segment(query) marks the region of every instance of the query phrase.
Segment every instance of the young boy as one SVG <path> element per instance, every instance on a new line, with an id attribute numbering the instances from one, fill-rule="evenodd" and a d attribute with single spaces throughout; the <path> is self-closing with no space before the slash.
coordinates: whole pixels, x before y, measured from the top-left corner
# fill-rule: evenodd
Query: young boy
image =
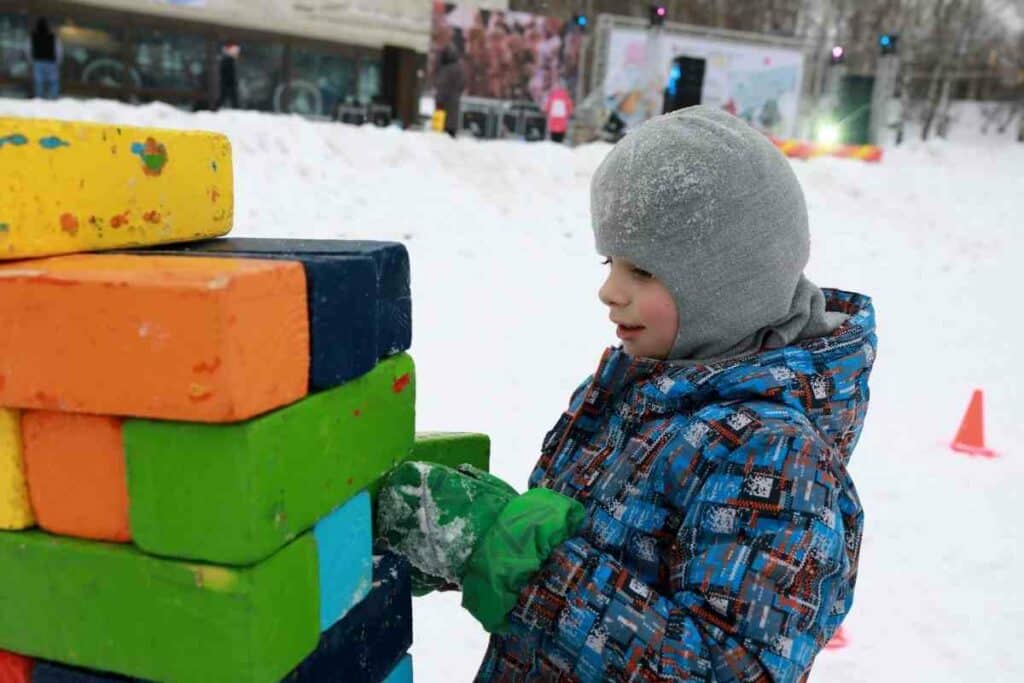
<path id="1" fill-rule="evenodd" d="M 385 542 L 409 556 L 420 571 L 463 586 L 463 602 L 493 634 L 478 681 L 579 680 L 805 681 L 817 652 L 827 643 L 851 607 L 864 516 L 846 465 L 859 436 L 868 403 L 868 378 L 875 354 L 874 314 L 867 296 L 818 288 L 802 275 L 809 253 L 808 218 L 801 189 L 785 158 L 761 135 L 728 113 L 696 106 L 653 119 L 622 139 L 601 165 L 592 181 L 592 218 L 597 247 L 611 269 L 599 293 L 623 346 L 606 350 L 595 373 L 576 390 L 566 411 L 546 437 L 526 495 L 515 497 L 487 519 L 452 526 L 461 502 L 470 511 L 497 499 L 476 489 L 459 499 L 409 493 L 438 490 L 422 475 L 420 488 L 406 487 L 403 512 L 387 502 L 396 484 L 382 492 Z M 425 519 L 429 522 L 410 536 L 395 517 Z M 431 560 L 454 548 L 453 536 L 468 542 L 439 564 Z M 479 482 L 480 474 L 450 472 L 451 476 Z"/>

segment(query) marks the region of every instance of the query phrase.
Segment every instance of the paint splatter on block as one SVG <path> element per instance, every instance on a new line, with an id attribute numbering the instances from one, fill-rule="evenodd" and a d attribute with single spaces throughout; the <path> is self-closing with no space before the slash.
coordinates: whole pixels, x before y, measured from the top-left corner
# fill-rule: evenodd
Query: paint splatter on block
<path id="1" fill-rule="evenodd" d="M 289 672 L 316 648 L 319 636 L 319 610 L 317 552 L 312 534 L 304 534 L 262 563 L 238 569 L 148 557 L 131 546 L 57 537 L 33 530 L 0 533 L 0 641 L 8 649 L 37 658 L 147 679 L 205 683 L 212 681 L 276 681 Z"/>
<path id="2" fill-rule="evenodd" d="M 304 272 L 300 263 L 262 260 L 109 255 L 75 255 L 0 265 L 0 319 L 7 321 L 0 339 L 0 405 L 19 408 L 209 422 L 239 421 L 295 401 L 307 394 L 309 341 Z"/>
<path id="3" fill-rule="evenodd" d="M 128 513 L 128 497 L 120 419 L 115 417 L 45 411 L 25 411 L 22 416 L 22 432 L 25 467 L 31 501 L 40 527 L 55 534 L 116 542 L 128 542 L 131 538 Z"/>
<path id="4" fill-rule="evenodd" d="M 0 408 L 0 529 L 11 530 L 24 529 L 35 524 L 25 478 L 20 420 L 19 411 Z"/>
<path id="5" fill-rule="evenodd" d="M 366 372 L 379 359 L 410 348 L 412 331 L 409 258 L 405 246 L 397 242 L 369 241 L 244 238 L 225 238 L 136 250 L 131 253 L 185 254 L 219 256 L 290 259 L 302 262 L 307 274 L 311 336 L 310 391 L 317 391 L 334 386 Z"/>
<path id="6" fill-rule="evenodd" d="M 372 371 L 337 388 L 314 394 L 294 404 L 241 423 L 224 425 L 126 419 L 124 435 L 133 541 L 142 549 L 155 554 L 230 564 L 245 564 L 261 560 L 370 484 L 410 455 L 414 434 L 415 376 L 411 356 L 400 354 L 380 362 Z"/>
<path id="7" fill-rule="evenodd" d="M 4 191 L 0 196 L 0 260 L 194 240 L 227 234 L 233 225 L 233 176 L 231 146 L 225 135 L 211 132 L 166 130 L 95 123 L 0 117 L 0 177 L 4 177 Z"/>

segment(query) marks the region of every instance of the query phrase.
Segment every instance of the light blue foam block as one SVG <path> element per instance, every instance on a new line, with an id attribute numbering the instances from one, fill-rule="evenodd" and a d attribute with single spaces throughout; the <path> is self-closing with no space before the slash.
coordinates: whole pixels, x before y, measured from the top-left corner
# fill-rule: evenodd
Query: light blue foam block
<path id="1" fill-rule="evenodd" d="M 389 674 L 383 683 L 412 683 L 413 679 L 412 657 L 407 653 Z"/>
<path id="2" fill-rule="evenodd" d="M 355 605 L 367 596 L 372 587 L 372 518 L 370 497 L 364 490 L 319 521 L 314 527 L 314 537 L 317 545 L 320 595 L 320 632 L 326 631 L 339 620 Z"/>

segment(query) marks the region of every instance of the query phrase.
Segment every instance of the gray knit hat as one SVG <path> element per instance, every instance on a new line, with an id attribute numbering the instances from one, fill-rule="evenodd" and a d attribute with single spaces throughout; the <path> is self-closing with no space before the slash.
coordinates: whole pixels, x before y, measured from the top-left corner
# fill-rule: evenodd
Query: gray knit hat
<path id="1" fill-rule="evenodd" d="M 740 119 L 713 107 L 695 106 L 654 118 L 630 133 L 614 147 L 596 171 L 591 183 L 591 211 L 597 251 L 605 256 L 625 258 L 658 278 L 670 290 L 679 312 L 679 330 L 668 359 L 702 361 L 733 357 L 764 348 L 780 347 L 798 339 L 824 334 L 831 328 L 824 316 L 824 294 L 802 274 L 809 255 L 808 217 L 803 194 L 789 163 L 771 142 Z"/>

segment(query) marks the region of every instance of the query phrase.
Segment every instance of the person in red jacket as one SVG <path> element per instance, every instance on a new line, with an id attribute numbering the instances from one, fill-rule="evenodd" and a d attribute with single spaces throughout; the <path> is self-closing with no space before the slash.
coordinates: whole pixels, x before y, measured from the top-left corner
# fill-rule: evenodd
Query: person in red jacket
<path id="1" fill-rule="evenodd" d="M 552 141 L 561 143 L 564 139 L 573 109 L 573 102 L 563 84 L 559 83 L 549 93 L 545 99 L 544 110 L 547 116 L 548 130 Z"/>

